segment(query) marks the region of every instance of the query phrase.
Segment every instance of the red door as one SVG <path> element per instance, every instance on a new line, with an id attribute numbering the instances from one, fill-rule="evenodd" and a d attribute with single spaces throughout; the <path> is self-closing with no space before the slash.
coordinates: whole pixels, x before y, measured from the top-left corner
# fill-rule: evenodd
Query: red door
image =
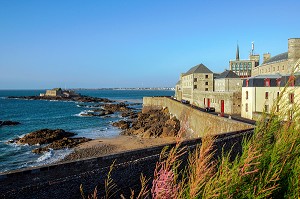
<path id="1" fill-rule="evenodd" d="M 210 99 L 208 97 L 207 102 L 207 107 L 210 107 Z"/>
<path id="2" fill-rule="evenodd" d="M 221 100 L 221 114 L 224 114 L 224 100 Z"/>

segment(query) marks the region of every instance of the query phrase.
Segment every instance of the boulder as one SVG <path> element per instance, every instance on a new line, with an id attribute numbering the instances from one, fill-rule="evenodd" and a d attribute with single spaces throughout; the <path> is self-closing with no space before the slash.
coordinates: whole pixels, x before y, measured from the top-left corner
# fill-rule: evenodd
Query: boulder
<path id="1" fill-rule="evenodd" d="M 114 122 L 112 125 L 119 128 L 123 130 L 128 129 L 129 129 L 131 121 L 130 123 L 130 121 L 120 120 L 122 121 Z"/>
<path id="2" fill-rule="evenodd" d="M 9 126 L 16 125 L 20 124 L 20 122 L 12 121 L 0 121 L 0 126 Z"/>
<path id="3" fill-rule="evenodd" d="M 17 142 L 19 144 L 27 144 L 31 145 L 40 144 L 46 144 L 51 143 L 57 140 L 63 139 L 65 137 L 70 137 L 75 135 L 74 133 L 63 131 L 65 130 L 59 129 L 54 130 L 48 129 L 40 129 L 42 130 L 35 131 L 28 134 L 23 137 L 18 139 Z"/>

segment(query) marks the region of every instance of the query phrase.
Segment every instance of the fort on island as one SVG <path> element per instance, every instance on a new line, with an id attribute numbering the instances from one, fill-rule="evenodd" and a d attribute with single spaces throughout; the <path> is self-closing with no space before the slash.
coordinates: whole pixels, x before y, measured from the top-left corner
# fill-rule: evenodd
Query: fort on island
<path id="1" fill-rule="evenodd" d="M 63 90 L 60 88 L 54 88 L 50 90 L 46 90 L 46 93 L 41 93 L 40 96 L 43 97 L 77 97 L 81 95 L 77 93 L 73 90 Z"/>
<path id="2" fill-rule="evenodd" d="M 239 54 L 239 47 L 237 44 L 236 59 L 229 61 L 229 69 L 220 74 L 212 72 L 208 67 L 202 64 L 193 67 L 186 72 L 181 74 L 180 78 L 175 87 L 175 98 L 179 101 L 187 102 L 194 106 L 202 108 L 208 108 L 213 107 L 215 111 L 220 113 L 221 117 L 224 114 L 235 115 L 239 115 L 245 118 L 253 120 L 258 120 L 263 113 L 270 113 L 272 106 L 276 107 L 277 112 L 284 108 L 288 108 L 285 120 L 294 116 L 293 115 L 292 109 L 298 101 L 300 92 L 299 68 L 300 60 L 300 38 L 290 38 L 288 41 L 288 51 L 272 57 L 270 53 L 263 54 L 263 63 L 260 65 L 260 55 L 254 53 L 254 43 L 252 43 L 252 48 L 248 60 L 241 60 Z M 287 91 L 281 97 L 280 93 L 286 88 Z M 280 96 L 281 100 L 277 102 L 276 101 Z"/>

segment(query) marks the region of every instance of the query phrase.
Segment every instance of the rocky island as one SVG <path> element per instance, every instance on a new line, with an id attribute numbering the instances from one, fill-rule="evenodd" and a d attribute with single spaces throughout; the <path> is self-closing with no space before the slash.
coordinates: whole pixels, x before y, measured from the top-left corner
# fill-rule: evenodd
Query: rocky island
<path id="1" fill-rule="evenodd" d="M 59 149 L 68 148 L 72 148 L 84 142 L 90 141 L 91 139 L 86 138 L 82 137 L 76 138 L 70 138 L 75 135 L 77 135 L 75 133 L 67 132 L 61 129 L 57 129 L 53 130 L 49 129 L 40 129 L 42 130 L 35 131 L 28 134 L 21 138 L 16 138 L 12 140 L 8 141 L 8 143 L 15 143 L 21 145 L 27 144 L 30 145 L 43 145 L 47 144 L 48 145 L 32 150 L 32 152 L 37 153 L 39 153 L 50 150 L 50 148 L 55 150 Z"/>

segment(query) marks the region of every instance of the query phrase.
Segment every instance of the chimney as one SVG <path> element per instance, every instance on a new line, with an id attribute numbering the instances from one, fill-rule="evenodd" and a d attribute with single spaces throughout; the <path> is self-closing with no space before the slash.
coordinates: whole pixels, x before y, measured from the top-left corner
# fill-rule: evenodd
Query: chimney
<path id="1" fill-rule="evenodd" d="M 269 53 L 264 53 L 263 56 L 263 63 L 264 63 L 270 59 L 271 58 L 271 54 Z"/>

